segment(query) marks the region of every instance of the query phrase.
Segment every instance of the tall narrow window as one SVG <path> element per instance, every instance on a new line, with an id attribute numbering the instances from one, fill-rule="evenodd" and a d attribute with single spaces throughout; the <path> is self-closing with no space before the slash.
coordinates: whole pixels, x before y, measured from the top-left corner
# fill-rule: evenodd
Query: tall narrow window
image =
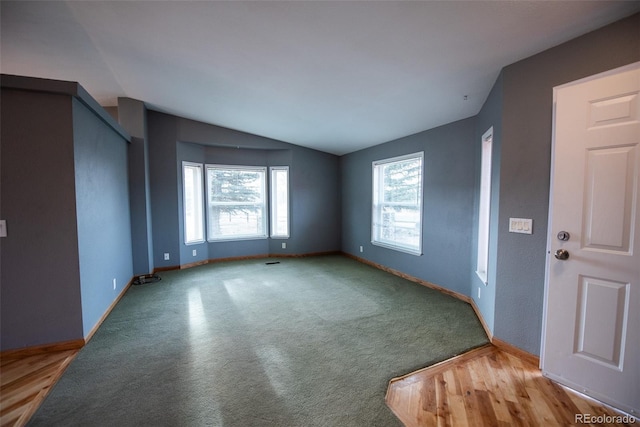
<path id="1" fill-rule="evenodd" d="M 480 186 L 478 229 L 477 267 L 476 272 L 479 277 L 486 285 L 488 282 L 488 264 L 489 242 L 490 210 L 491 184 L 491 166 L 492 148 L 493 128 L 491 127 L 482 137 L 481 167 Z"/>
<path id="2" fill-rule="evenodd" d="M 208 240 L 230 240 L 267 238 L 266 183 L 266 167 L 207 165 L 208 236 Z"/>
<path id="3" fill-rule="evenodd" d="M 183 203 L 184 225 L 184 240 L 185 244 L 199 243 L 204 241 L 204 226 L 203 203 L 203 166 L 199 164 L 187 162 L 183 162 Z"/>
<path id="4" fill-rule="evenodd" d="M 285 166 L 283 167 L 270 167 L 271 183 L 271 198 L 270 202 L 271 210 L 271 237 L 276 238 L 289 238 L 289 168 Z"/>
<path id="5" fill-rule="evenodd" d="M 422 239 L 422 206 L 423 152 L 373 162 L 372 244 L 382 246 L 416 255 L 421 255 Z"/>

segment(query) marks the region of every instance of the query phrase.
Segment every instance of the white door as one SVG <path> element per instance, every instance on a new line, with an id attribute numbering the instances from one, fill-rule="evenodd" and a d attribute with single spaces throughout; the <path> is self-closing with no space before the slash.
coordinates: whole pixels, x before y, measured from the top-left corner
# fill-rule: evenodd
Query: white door
<path id="1" fill-rule="evenodd" d="M 545 289 L 545 313 L 541 362 L 543 373 L 550 378 L 634 415 L 640 414 L 640 221 L 640 62 L 623 68 L 553 89 L 555 105 L 546 284 Z"/>

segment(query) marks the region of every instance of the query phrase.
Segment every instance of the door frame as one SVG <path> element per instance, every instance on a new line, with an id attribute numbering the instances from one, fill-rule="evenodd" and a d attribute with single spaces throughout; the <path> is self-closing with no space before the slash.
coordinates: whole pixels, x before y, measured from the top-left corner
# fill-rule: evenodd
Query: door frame
<path id="1" fill-rule="evenodd" d="M 545 371 L 545 358 L 546 334 L 548 323 L 548 311 L 549 285 L 553 241 L 552 223 L 553 205 L 554 207 L 553 193 L 555 174 L 556 130 L 556 108 L 558 91 L 564 88 L 588 82 L 620 73 L 640 68 L 640 61 L 609 70 L 590 76 L 560 85 L 553 87 L 552 137 L 550 171 L 549 202 L 547 233 L 544 292 L 540 356 L 540 368 L 544 376 L 553 380 L 553 376 L 549 376 Z M 580 388 L 581 384 L 575 384 L 576 388 Z M 640 248 L 634 248 L 638 251 Z"/>

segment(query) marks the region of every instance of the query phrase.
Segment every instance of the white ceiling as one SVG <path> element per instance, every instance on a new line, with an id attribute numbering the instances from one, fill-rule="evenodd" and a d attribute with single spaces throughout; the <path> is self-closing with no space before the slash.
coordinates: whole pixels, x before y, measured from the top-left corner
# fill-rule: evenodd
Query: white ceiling
<path id="1" fill-rule="evenodd" d="M 502 67 L 639 11 L 640 2 L 632 1 L 198 1 L 80 1 L 0 2 L 1 24 L 0 67 L 1 73 L 77 81 L 104 106 L 116 106 L 118 96 L 144 100 L 150 108 L 336 154 L 344 154 L 475 115 L 481 107 Z"/>

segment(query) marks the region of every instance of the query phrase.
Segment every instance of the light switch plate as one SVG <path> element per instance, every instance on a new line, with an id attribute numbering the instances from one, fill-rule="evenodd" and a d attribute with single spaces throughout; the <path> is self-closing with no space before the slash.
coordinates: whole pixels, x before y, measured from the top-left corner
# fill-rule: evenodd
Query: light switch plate
<path id="1" fill-rule="evenodd" d="M 532 219 L 520 218 L 510 218 L 509 223 L 509 232 L 516 233 L 528 234 L 532 234 Z"/>
<path id="2" fill-rule="evenodd" d="M 6 224 L 6 220 L 0 220 L 0 237 L 7 237 L 7 231 Z"/>

